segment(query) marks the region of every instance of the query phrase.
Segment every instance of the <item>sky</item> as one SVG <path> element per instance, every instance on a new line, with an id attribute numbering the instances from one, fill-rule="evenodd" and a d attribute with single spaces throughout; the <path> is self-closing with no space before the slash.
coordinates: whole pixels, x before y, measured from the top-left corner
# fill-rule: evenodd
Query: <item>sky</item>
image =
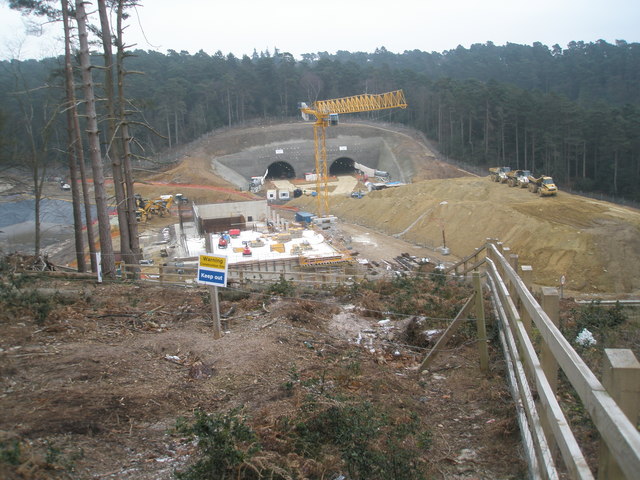
<path id="1" fill-rule="evenodd" d="M 201 49 L 210 54 L 220 51 L 224 54 L 251 55 L 254 51 L 289 52 L 299 59 L 303 53 L 329 52 L 334 54 L 337 50 L 372 52 L 381 47 L 395 53 L 416 49 L 429 52 L 439 52 L 489 41 L 501 46 L 508 42 L 529 45 L 540 42 L 550 47 L 557 44 L 565 48 L 570 41 L 592 42 L 601 39 L 613 44 L 617 40 L 640 42 L 640 1 L 636 0 L 441 0 L 437 2 L 430 0 L 327 0 L 314 2 L 297 0 L 222 0 L 140 0 L 141 5 L 132 16 L 125 34 L 126 42 L 144 50 L 155 50 L 165 53 L 170 49 L 194 54 Z M 63 54 L 62 29 L 60 24 L 39 25 L 42 21 L 31 22 L 8 8 L 6 0 L 0 0 L 0 59 L 18 58 L 23 60 Z"/>

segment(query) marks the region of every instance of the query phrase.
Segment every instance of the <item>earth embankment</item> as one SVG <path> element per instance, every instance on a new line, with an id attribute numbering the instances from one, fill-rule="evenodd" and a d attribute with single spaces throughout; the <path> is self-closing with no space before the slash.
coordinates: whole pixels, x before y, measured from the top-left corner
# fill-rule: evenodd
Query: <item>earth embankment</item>
<path id="1" fill-rule="evenodd" d="M 497 238 L 519 256 L 519 263 L 533 266 L 535 284 L 559 287 L 560 276 L 566 276 L 566 290 L 582 293 L 640 293 L 640 211 L 561 192 L 555 197 L 542 198 L 527 191 L 492 182 L 488 178 L 464 177 L 458 178 L 426 180 L 398 188 L 371 192 L 362 199 L 331 197 L 331 212 L 345 221 L 366 226 L 417 244 L 433 248 L 442 246 L 444 229 L 446 244 L 454 256 L 463 257 L 485 243 L 487 238 Z M 297 200 L 300 207 L 313 210 L 314 206 L 310 198 Z"/>

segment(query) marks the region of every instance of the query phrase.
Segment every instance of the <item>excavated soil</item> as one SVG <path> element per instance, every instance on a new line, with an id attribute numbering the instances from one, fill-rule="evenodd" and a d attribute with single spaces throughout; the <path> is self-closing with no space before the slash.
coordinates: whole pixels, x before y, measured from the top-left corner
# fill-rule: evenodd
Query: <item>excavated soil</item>
<path id="1" fill-rule="evenodd" d="M 346 222 L 359 224 L 419 245 L 435 249 L 441 246 L 444 229 L 446 243 L 455 257 L 462 258 L 484 244 L 487 238 L 496 238 L 518 255 L 520 265 L 532 265 L 536 284 L 544 286 L 559 286 L 560 278 L 565 275 L 567 290 L 577 294 L 640 294 L 640 211 L 563 192 L 554 197 L 541 198 L 527 191 L 492 182 L 488 178 L 464 177 L 460 178 L 428 180 L 397 188 L 371 192 L 362 199 L 331 198 L 331 212 Z M 314 209 L 311 199 L 295 200 L 302 209 Z"/>
<path id="2" fill-rule="evenodd" d="M 399 126 L 346 124 L 340 127 L 341 131 L 363 136 L 382 135 L 404 169 L 413 173 L 413 184 L 370 193 L 360 200 L 342 196 L 330 196 L 330 210 L 344 222 L 363 226 L 425 248 L 435 257 L 443 243 L 443 235 L 452 255 L 444 259 L 450 261 L 466 256 L 490 238 L 497 239 L 519 256 L 519 264 L 533 266 L 535 284 L 546 286 L 558 286 L 562 275 L 566 281 L 565 290 L 577 295 L 595 294 L 617 296 L 636 296 L 640 294 L 640 210 L 566 193 L 561 190 L 556 197 L 539 198 L 526 190 L 492 182 L 486 177 L 478 177 L 441 161 L 438 153 L 415 131 Z M 268 127 L 229 130 L 209 135 L 191 145 L 188 153 L 174 169 L 154 175 L 149 181 L 209 185 L 220 190 L 190 189 L 181 185 L 168 187 L 144 185 L 150 194 L 173 193 L 167 189 L 183 190 L 199 201 L 232 201 L 246 198 L 248 192 L 229 194 L 230 186 L 211 171 L 210 162 L 215 156 L 228 154 L 258 143 L 286 139 L 288 130 L 294 127 L 300 136 L 300 124 L 285 124 Z M 314 198 L 302 197 L 288 203 L 308 211 L 316 211 Z"/>

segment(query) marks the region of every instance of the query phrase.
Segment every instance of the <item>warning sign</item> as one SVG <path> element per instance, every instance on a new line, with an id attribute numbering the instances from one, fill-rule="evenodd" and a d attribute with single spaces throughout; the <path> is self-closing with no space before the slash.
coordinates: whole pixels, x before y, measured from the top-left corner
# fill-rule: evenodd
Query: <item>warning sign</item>
<path id="1" fill-rule="evenodd" d="M 205 284 L 212 286 L 217 286 L 226 287 L 227 283 L 227 258 L 223 256 L 204 255 L 200 255 L 199 261 L 197 281 L 198 283 Z"/>
<path id="2" fill-rule="evenodd" d="M 200 255 L 199 266 L 207 268 L 220 269 L 224 270 L 226 267 L 226 257 L 205 255 Z"/>

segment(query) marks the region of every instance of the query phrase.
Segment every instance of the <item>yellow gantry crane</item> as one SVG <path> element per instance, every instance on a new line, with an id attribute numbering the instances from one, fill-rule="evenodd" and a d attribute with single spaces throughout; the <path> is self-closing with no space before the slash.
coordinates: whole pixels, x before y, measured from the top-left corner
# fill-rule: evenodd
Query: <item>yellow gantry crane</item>
<path id="1" fill-rule="evenodd" d="M 300 104 L 301 113 L 305 120 L 309 120 L 309 115 L 313 115 L 316 119 L 314 125 L 315 164 L 316 172 L 316 185 L 317 215 L 321 217 L 329 213 L 326 138 L 326 126 L 338 125 L 338 115 L 345 113 L 354 113 L 396 108 L 406 108 L 407 104 L 402 89 L 380 94 L 364 94 L 336 99 L 315 101 L 310 108 L 305 102 Z"/>

